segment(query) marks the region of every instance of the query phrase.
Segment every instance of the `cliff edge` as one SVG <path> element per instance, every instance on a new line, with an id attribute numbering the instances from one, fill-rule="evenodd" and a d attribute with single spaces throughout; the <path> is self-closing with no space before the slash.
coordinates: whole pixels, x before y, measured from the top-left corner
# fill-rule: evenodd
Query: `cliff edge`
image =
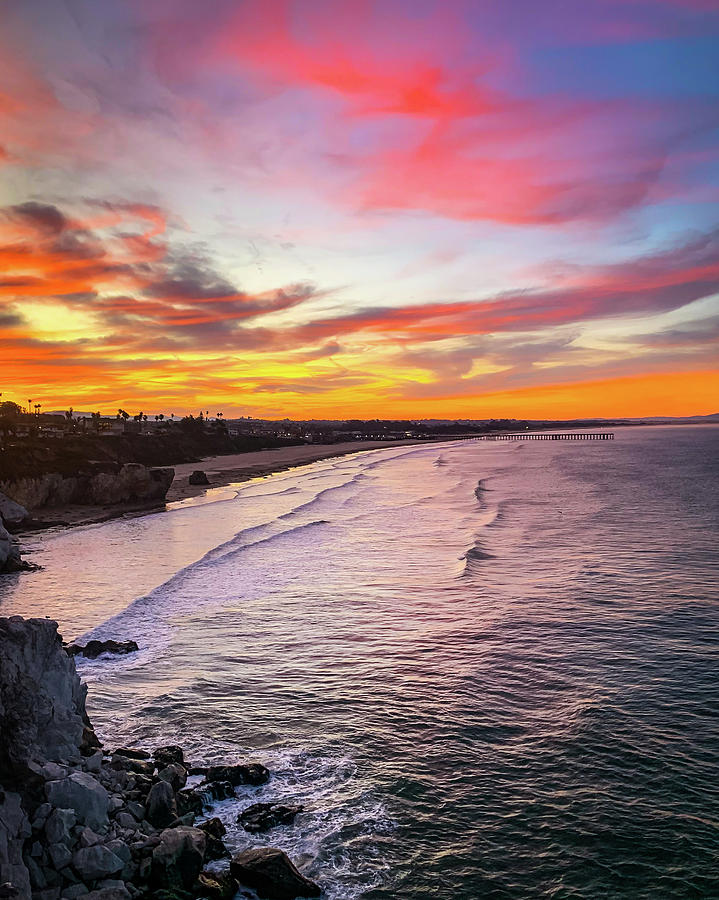
<path id="1" fill-rule="evenodd" d="M 260 763 L 236 763 L 204 767 L 187 767 L 181 746 L 167 746 L 154 749 L 118 748 L 111 755 L 103 752 L 85 710 L 86 689 L 76 672 L 74 659 L 64 649 L 55 621 L 23 617 L 0 618 L 0 900 L 197 900 L 232 900 L 242 883 L 257 890 L 259 896 L 281 900 L 320 895 L 320 888 L 301 873 L 280 849 L 248 847 L 231 859 L 222 837 L 226 829 L 219 818 L 207 816 L 214 803 L 233 798 L 239 785 L 259 786 L 267 782 L 271 773 Z M 250 809 L 252 830 L 262 830 L 284 822 L 302 809 L 255 803 Z M 191 773 L 196 783 L 187 784 Z M 211 870 L 203 867 L 214 860 Z"/>

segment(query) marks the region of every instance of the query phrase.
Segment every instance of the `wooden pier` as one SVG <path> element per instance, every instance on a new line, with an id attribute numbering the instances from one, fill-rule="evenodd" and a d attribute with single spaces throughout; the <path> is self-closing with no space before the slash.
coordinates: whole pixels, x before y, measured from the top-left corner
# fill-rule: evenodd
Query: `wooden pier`
<path id="1" fill-rule="evenodd" d="M 530 440 L 541 441 L 561 441 L 614 440 L 614 432 L 572 432 L 555 433 L 547 432 L 508 433 L 479 435 L 472 436 L 465 439 L 472 440 L 503 441 L 526 441 Z"/>

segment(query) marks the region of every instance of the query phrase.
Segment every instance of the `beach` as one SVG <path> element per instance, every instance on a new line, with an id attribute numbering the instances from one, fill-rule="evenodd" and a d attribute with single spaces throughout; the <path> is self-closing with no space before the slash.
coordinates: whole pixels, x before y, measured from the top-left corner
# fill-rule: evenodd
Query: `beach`
<path id="1" fill-rule="evenodd" d="M 327 459 L 364 451 L 423 443 L 413 440 L 397 441 L 358 441 L 329 444 L 304 444 L 265 449 L 258 451 L 212 456 L 193 462 L 170 466 L 176 473 L 165 498 L 152 501 L 100 504 L 68 504 L 45 506 L 33 511 L 32 517 L 16 530 L 20 534 L 49 529 L 97 524 L 119 518 L 162 511 L 170 504 L 201 495 L 210 489 L 238 483 Z M 197 470 L 203 471 L 207 475 L 208 484 L 189 484 L 190 475 Z"/>
<path id="2" fill-rule="evenodd" d="M 357 441 L 328 444 L 308 444 L 268 449 L 252 452 L 208 457 L 199 462 L 174 465 L 175 477 L 166 497 L 168 503 L 200 495 L 210 487 L 217 487 L 258 477 L 323 460 L 362 451 L 416 444 L 415 440 L 399 441 Z M 189 483 L 189 478 L 194 470 L 203 470 L 207 476 L 210 485 L 194 485 Z"/>

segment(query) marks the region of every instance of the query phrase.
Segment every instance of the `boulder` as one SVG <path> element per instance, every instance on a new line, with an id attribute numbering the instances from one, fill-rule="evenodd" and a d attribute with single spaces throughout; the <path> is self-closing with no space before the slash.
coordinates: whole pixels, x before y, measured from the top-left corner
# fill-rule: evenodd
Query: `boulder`
<path id="1" fill-rule="evenodd" d="M 58 872 L 70 864 L 72 857 L 72 852 L 66 844 L 62 843 L 54 843 L 48 845 L 47 851 L 54 869 Z"/>
<path id="2" fill-rule="evenodd" d="M 209 485 L 210 483 L 205 472 L 202 470 L 194 470 L 191 474 L 188 479 L 189 484 L 194 485 Z"/>
<path id="3" fill-rule="evenodd" d="M 0 520 L 0 573 L 11 573 L 24 570 L 26 567 L 21 558 L 20 551 L 18 546 Z"/>
<path id="4" fill-rule="evenodd" d="M 220 818 L 214 817 L 202 823 L 198 827 L 206 833 L 207 840 L 205 858 L 208 861 L 218 860 L 229 856 L 230 855 L 222 839 L 226 832 L 226 829 Z"/>
<path id="5" fill-rule="evenodd" d="M 79 883 L 75 884 L 72 884 L 64 888 L 62 895 L 62 900 L 78 900 L 81 896 L 83 899 L 87 897 L 89 892 L 86 886 Z"/>
<path id="6" fill-rule="evenodd" d="M 151 777 L 154 772 L 155 766 L 153 762 L 144 760 L 136 759 L 121 755 L 115 754 L 112 758 L 110 764 L 113 769 L 121 771 L 126 771 Z"/>
<path id="7" fill-rule="evenodd" d="M 194 815 L 201 815 L 205 805 L 209 806 L 211 803 L 205 801 L 204 795 L 197 790 L 185 789 L 178 792 L 176 796 L 178 815 L 182 816 L 191 813 Z"/>
<path id="8" fill-rule="evenodd" d="M 101 837 L 92 830 L 86 826 L 81 831 L 79 837 L 79 842 L 81 847 L 89 847 L 101 842 Z"/>
<path id="9" fill-rule="evenodd" d="M 22 524 L 24 520 L 28 518 L 29 514 L 26 508 L 16 502 L 5 494 L 0 492 L 0 523 L 10 528 L 14 528 Z"/>
<path id="10" fill-rule="evenodd" d="M 215 781 L 199 785 L 194 792 L 196 796 L 200 798 L 203 806 L 211 806 L 213 802 L 230 798 L 235 796 L 235 791 L 233 785 L 227 781 Z"/>
<path id="11" fill-rule="evenodd" d="M 140 760 L 150 760 L 151 756 L 149 752 L 140 749 L 130 748 L 119 748 L 115 750 L 113 755 L 118 756 L 123 756 L 131 759 Z"/>
<path id="12" fill-rule="evenodd" d="M 77 675 L 74 662 L 63 650 L 56 623 L 48 619 L 24 619 L 15 616 L 0 619 L 0 768 L 0 782 L 21 783 L 30 776 L 33 770 L 49 761 L 79 763 L 82 751 L 97 741 L 88 719 L 85 707 L 86 688 Z M 54 804 L 66 807 L 70 804 Z"/>
<path id="13" fill-rule="evenodd" d="M 304 808 L 300 805 L 286 805 L 270 803 L 258 803 L 252 805 L 241 812 L 237 820 L 245 830 L 251 833 L 260 833 L 280 825 L 291 824 L 295 818 Z"/>
<path id="14" fill-rule="evenodd" d="M 159 781 L 152 786 L 147 797 L 146 810 L 146 818 L 154 827 L 161 828 L 166 827 L 178 817 L 178 811 L 175 793 L 170 785 L 164 781 Z"/>
<path id="15" fill-rule="evenodd" d="M 80 849 L 73 854 L 72 863 L 74 868 L 82 880 L 86 882 L 108 877 L 122 871 L 125 865 L 123 860 L 104 845 L 100 844 Z"/>
<path id="16" fill-rule="evenodd" d="M 66 778 L 47 782 L 45 788 L 47 799 L 54 808 L 72 809 L 78 821 L 94 831 L 105 831 L 108 827 L 109 793 L 95 777 L 88 773 L 75 771 Z"/>
<path id="17" fill-rule="evenodd" d="M 270 776 L 269 770 L 263 765 L 258 763 L 251 763 L 247 764 L 240 764 L 220 766 L 210 766 L 207 771 L 206 780 L 210 782 L 227 781 L 233 786 L 244 785 L 260 785 L 266 783 Z"/>
<path id="18" fill-rule="evenodd" d="M 120 885 L 111 887 L 104 887 L 81 895 L 83 900 L 132 900 L 132 896 L 126 887 Z"/>
<path id="19" fill-rule="evenodd" d="M 211 872 L 207 871 L 200 874 L 197 885 L 197 894 L 202 897 L 208 900 L 233 900 L 238 890 L 239 886 L 237 881 L 228 871 L 218 872 Z"/>
<path id="20" fill-rule="evenodd" d="M 206 844 L 206 836 L 202 830 L 189 826 L 182 826 L 170 829 L 166 829 L 161 833 L 159 845 L 153 850 L 152 859 L 151 882 L 155 887 L 173 890 L 190 890 L 196 882 L 202 868 Z"/>
<path id="21" fill-rule="evenodd" d="M 187 773 L 185 768 L 178 763 L 173 763 L 168 766 L 160 770 L 158 774 L 158 778 L 169 783 L 174 791 L 178 791 L 184 787 L 187 781 Z"/>
<path id="22" fill-rule="evenodd" d="M 315 883 L 301 874 L 284 852 L 280 849 L 263 847 L 247 849 L 233 857 L 230 867 L 231 874 L 242 884 L 254 889 L 260 897 L 270 900 L 292 900 L 299 897 L 320 897 L 321 888 Z"/>
<path id="23" fill-rule="evenodd" d="M 76 817 L 74 811 L 70 809 L 57 808 L 52 810 L 48 817 L 44 827 L 46 839 L 48 843 L 61 843 L 69 845 L 73 839 L 72 830 L 76 822 Z"/>
<path id="24" fill-rule="evenodd" d="M 153 755 L 157 767 L 160 769 L 164 768 L 174 763 L 184 765 L 184 753 L 181 747 L 174 745 L 168 745 L 154 750 Z"/>
<path id="25" fill-rule="evenodd" d="M 116 655 L 123 655 L 138 651 L 138 646 L 135 642 L 130 640 L 120 642 L 110 639 L 105 641 L 91 640 L 84 646 L 77 644 L 68 645 L 65 649 L 70 656 L 81 655 L 90 659 L 96 659 L 101 655 L 106 653 Z"/>

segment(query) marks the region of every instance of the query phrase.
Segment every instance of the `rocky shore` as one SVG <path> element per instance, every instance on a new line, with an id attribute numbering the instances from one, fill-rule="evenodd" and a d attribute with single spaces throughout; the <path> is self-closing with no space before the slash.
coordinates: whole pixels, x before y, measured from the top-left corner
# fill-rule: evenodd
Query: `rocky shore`
<path id="1" fill-rule="evenodd" d="M 203 900 L 229 900 L 238 894 L 278 900 L 321 896 L 321 888 L 301 874 L 280 848 L 251 846 L 231 856 L 223 841 L 225 825 L 211 813 L 213 804 L 233 796 L 238 785 L 263 785 L 272 775 L 259 761 L 232 761 L 209 767 L 191 766 L 179 745 L 152 749 L 115 748 L 110 752 L 101 746 L 85 709 L 86 689 L 76 672 L 72 649 L 64 647 L 55 622 L 47 619 L 0 618 L 0 900 Z M 249 833 L 263 832 L 293 820 L 302 807 L 252 803 L 237 819 Z"/>

